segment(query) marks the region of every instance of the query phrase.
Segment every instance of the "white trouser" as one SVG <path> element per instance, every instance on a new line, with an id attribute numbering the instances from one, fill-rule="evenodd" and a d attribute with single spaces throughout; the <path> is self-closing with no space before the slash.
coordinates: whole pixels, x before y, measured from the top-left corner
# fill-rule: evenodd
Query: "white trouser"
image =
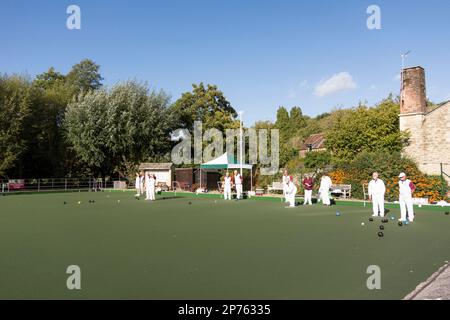
<path id="1" fill-rule="evenodd" d="M 324 191 L 321 191 L 320 193 L 322 201 L 323 204 L 325 205 L 329 205 L 331 204 L 328 190 Z"/>
<path id="2" fill-rule="evenodd" d="M 295 207 L 295 194 L 292 195 L 288 194 L 286 196 L 287 203 L 288 202 L 290 207 Z"/>
<path id="3" fill-rule="evenodd" d="M 148 199 L 153 201 L 153 200 L 157 199 L 155 197 L 155 187 L 151 187 L 150 186 L 149 191 Z"/>
<path id="4" fill-rule="evenodd" d="M 226 200 L 228 200 L 226 199 L 231 200 L 231 186 L 225 186 L 224 189 L 224 199 Z"/>
<path id="5" fill-rule="evenodd" d="M 241 199 L 242 194 L 243 190 L 242 184 L 236 184 L 237 199 Z"/>
<path id="6" fill-rule="evenodd" d="M 408 219 L 409 221 L 413 221 L 415 216 L 414 215 L 414 211 L 412 197 L 408 196 L 401 196 L 400 194 L 400 200 L 399 198 L 401 214 L 401 219 L 402 221 L 406 221 L 407 217 L 407 212 L 408 214 Z"/>
<path id="7" fill-rule="evenodd" d="M 312 204 L 312 190 L 305 190 L 304 197 L 304 203 L 305 205 L 309 203 L 311 206 Z"/>
<path id="8" fill-rule="evenodd" d="M 140 189 L 141 188 L 136 188 L 136 196 L 139 196 L 141 194 Z"/>
<path id="9" fill-rule="evenodd" d="M 385 212 L 384 207 L 384 194 L 375 194 L 377 195 L 372 195 L 373 213 L 374 216 L 378 216 L 379 215 L 382 217 L 384 217 Z"/>
<path id="10" fill-rule="evenodd" d="M 284 186 L 283 189 L 283 197 L 287 203 L 288 201 L 287 186 Z"/>

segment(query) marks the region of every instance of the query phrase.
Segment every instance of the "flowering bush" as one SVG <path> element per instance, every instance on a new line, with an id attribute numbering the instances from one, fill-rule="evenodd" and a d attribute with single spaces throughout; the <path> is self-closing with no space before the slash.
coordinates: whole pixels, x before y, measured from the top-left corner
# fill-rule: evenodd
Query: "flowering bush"
<path id="1" fill-rule="evenodd" d="M 448 196 L 442 194 L 442 182 L 439 176 L 429 176 L 421 173 L 417 166 L 414 162 L 407 158 L 402 157 L 399 153 L 362 153 L 349 163 L 343 165 L 329 174 L 334 184 L 352 184 L 352 196 L 356 198 L 363 198 L 363 184 L 367 184 L 371 179 L 372 173 L 376 171 L 380 173 L 380 178 L 385 182 L 386 188 L 386 200 L 391 201 L 398 200 L 399 194 L 398 176 L 400 172 L 405 172 L 410 180 L 415 184 L 416 190 L 413 196 L 419 198 L 428 198 L 429 202 L 433 202 L 441 200 L 448 200 Z"/>

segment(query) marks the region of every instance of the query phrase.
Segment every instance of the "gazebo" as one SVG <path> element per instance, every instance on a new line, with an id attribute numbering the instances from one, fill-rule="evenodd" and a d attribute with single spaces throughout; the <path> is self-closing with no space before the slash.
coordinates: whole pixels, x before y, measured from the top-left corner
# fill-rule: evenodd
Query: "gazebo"
<path id="1" fill-rule="evenodd" d="M 252 177 L 253 173 L 252 175 L 253 166 L 249 164 L 243 164 L 238 162 L 233 156 L 229 156 L 227 152 L 226 152 L 220 156 L 219 157 L 208 162 L 200 165 L 200 169 L 224 169 L 228 170 L 243 169 L 250 170 L 251 172 L 251 192 L 253 187 Z M 200 173 L 201 175 L 201 170 Z M 201 183 L 201 178 L 200 181 Z"/>

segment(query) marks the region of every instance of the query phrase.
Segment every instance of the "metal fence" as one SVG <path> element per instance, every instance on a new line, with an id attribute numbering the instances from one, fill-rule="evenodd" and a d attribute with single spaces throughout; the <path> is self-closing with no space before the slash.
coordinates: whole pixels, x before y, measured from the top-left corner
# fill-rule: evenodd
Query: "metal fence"
<path id="1" fill-rule="evenodd" d="M 86 178 L 41 178 L 37 179 L 16 179 L 0 180 L 0 193 L 34 192 L 68 191 L 100 191 L 104 189 L 113 189 L 117 185 L 116 181 L 108 179 Z"/>

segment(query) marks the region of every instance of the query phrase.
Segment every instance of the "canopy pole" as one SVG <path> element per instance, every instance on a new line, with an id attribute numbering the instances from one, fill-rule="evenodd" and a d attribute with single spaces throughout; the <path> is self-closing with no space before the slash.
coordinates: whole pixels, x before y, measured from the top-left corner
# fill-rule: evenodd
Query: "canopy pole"
<path id="1" fill-rule="evenodd" d="M 252 167 L 251 169 L 251 192 L 253 192 L 253 184 L 252 180 L 253 176 L 252 171 Z"/>
<path id="2" fill-rule="evenodd" d="M 202 169 L 200 166 L 200 190 L 202 186 Z"/>
<path id="3" fill-rule="evenodd" d="M 240 126 L 240 142 L 239 140 L 240 145 L 239 149 L 240 157 L 240 174 L 242 177 L 243 173 L 243 166 L 242 168 L 243 160 L 243 134 L 242 121 L 242 117 L 243 111 L 241 111 L 239 112 Z"/>

